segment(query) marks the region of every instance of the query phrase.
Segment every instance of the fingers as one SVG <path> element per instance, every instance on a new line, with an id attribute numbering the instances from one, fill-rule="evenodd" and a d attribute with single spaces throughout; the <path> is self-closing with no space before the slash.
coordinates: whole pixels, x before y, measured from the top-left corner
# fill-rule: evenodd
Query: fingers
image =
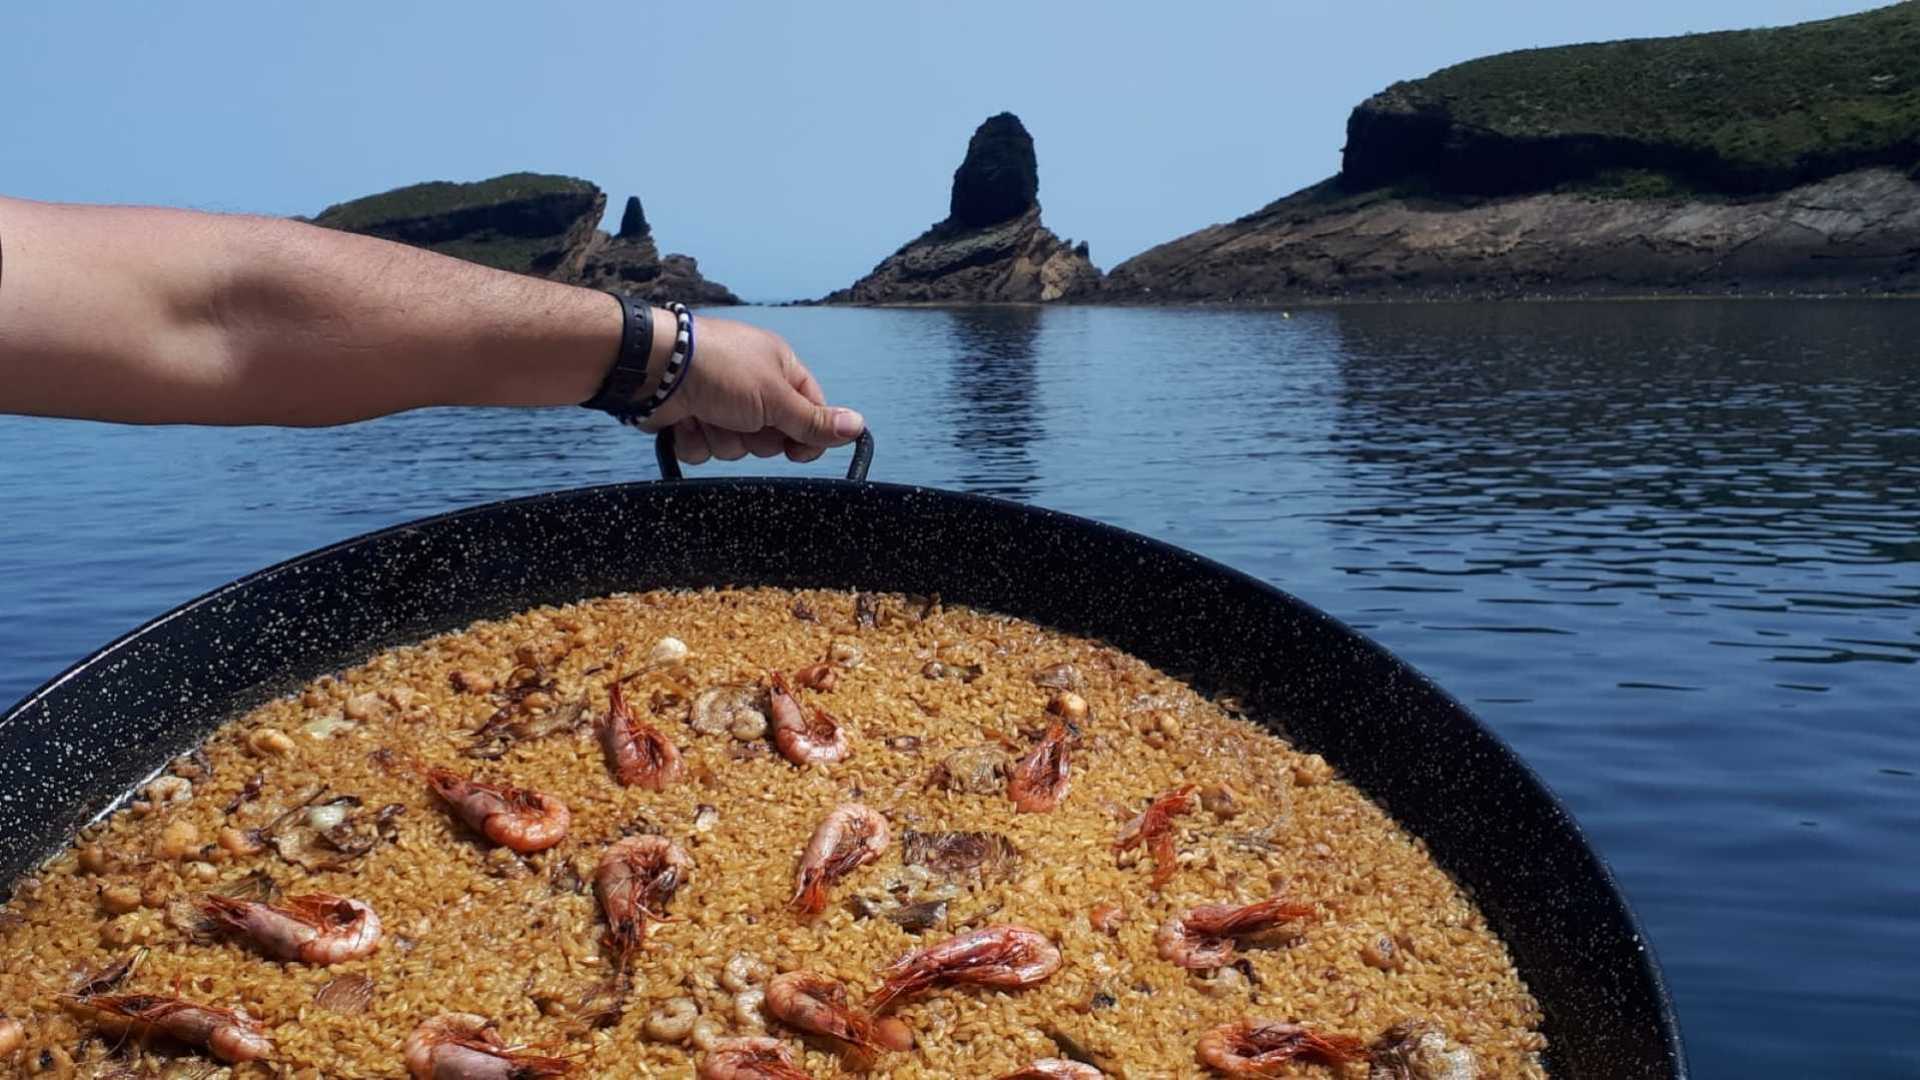
<path id="1" fill-rule="evenodd" d="M 740 434 L 717 426 L 706 426 L 705 431 L 707 443 L 714 457 L 724 461 L 737 461 L 746 455 L 746 448 Z"/>
<path id="2" fill-rule="evenodd" d="M 788 348 L 783 357 L 783 373 L 791 387 L 812 406 L 825 406 L 824 392 L 810 370 Z M 789 460 L 798 463 L 812 462 L 822 456 L 825 447 L 804 442 L 793 438 L 784 438 L 785 453 Z"/>
<path id="3" fill-rule="evenodd" d="M 702 464 L 712 456 L 706 437 L 704 427 L 696 418 L 688 417 L 673 425 L 675 434 L 674 445 L 675 452 L 680 461 L 692 465 Z"/>
<path id="4" fill-rule="evenodd" d="M 783 370 L 789 384 L 813 405 L 824 405 L 826 400 L 820 385 L 805 364 L 789 351 L 783 359 Z"/>
<path id="5" fill-rule="evenodd" d="M 771 424 L 792 441 L 815 447 L 839 446 L 854 439 L 865 427 L 864 417 L 848 408 L 831 407 L 811 401 L 798 389 L 787 387 L 784 393 L 777 391 L 769 410 Z"/>
<path id="6" fill-rule="evenodd" d="M 772 458 L 787 452 L 791 458 L 790 443 L 779 431 L 771 429 L 745 435 L 706 425 L 690 417 L 673 424 L 676 456 L 684 463 L 698 465 L 711 459 L 736 460 L 748 452 L 759 458 Z M 809 457 L 792 457 L 797 461 L 811 460 L 821 452 L 815 449 Z"/>
<path id="7" fill-rule="evenodd" d="M 770 429 L 764 429 L 757 432 L 742 435 L 741 440 L 747 451 L 757 458 L 771 458 L 781 455 L 785 450 L 787 441 L 780 432 Z"/>

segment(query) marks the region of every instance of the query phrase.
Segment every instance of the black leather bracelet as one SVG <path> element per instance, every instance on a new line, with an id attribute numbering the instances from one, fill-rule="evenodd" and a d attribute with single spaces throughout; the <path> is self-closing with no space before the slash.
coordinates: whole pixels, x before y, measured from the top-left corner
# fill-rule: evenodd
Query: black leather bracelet
<path id="1" fill-rule="evenodd" d="M 596 393 L 581 405 L 620 416 L 631 411 L 637 406 L 637 396 L 647 380 L 654 333 L 652 305 L 623 294 L 609 292 L 620 304 L 622 315 L 621 343 L 614 362 Z"/>

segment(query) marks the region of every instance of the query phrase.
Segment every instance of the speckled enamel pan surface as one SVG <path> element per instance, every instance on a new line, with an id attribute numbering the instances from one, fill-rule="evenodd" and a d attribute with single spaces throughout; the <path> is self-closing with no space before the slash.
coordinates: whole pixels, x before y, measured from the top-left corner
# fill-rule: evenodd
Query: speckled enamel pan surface
<path id="1" fill-rule="evenodd" d="M 1544 1008 L 1555 1076 L 1605 1078 L 1682 1077 L 1687 1070 L 1675 1018 L 1655 960 L 1608 871 L 1565 810 L 1514 753 L 1447 694 L 1367 639 L 1293 597 L 1196 555 L 1095 522 L 997 500 L 903 486 L 828 480 L 677 481 L 596 487 L 492 504 L 371 534 L 267 569 L 193 601 L 104 648 L 0 715 L 0 888 L 6 888 L 141 781 L 229 718 L 295 686 L 390 647 L 533 606 L 647 588 L 740 585 L 849 588 L 927 593 L 1104 639 L 1192 682 L 1204 692 L 1235 693 L 1257 716 L 1330 761 L 1428 843 L 1436 859 L 1475 895 Z"/>

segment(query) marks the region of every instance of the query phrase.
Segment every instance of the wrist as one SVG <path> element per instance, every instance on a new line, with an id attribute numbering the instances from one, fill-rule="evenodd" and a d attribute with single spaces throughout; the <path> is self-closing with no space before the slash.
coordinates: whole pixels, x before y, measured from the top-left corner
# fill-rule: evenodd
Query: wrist
<path id="1" fill-rule="evenodd" d="M 677 392 L 691 366 L 693 353 L 693 325 L 691 313 L 681 303 L 659 308 L 624 294 L 610 294 L 616 302 L 622 327 L 619 345 L 597 389 L 581 405 L 606 412 L 623 423 L 644 428 L 652 414 Z"/>

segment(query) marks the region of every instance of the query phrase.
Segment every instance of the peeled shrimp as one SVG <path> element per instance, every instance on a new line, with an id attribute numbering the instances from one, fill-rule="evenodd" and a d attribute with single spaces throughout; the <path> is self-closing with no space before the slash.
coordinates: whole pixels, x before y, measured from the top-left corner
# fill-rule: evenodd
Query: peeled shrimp
<path id="1" fill-rule="evenodd" d="M 428 766 L 419 770 L 436 792 L 466 824 L 496 843 L 523 854 L 541 851 L 558 844 L 567 834 L 571 820 L 570 810 L 559 799 L 536 791 L 473 780 L 447 768 Z"/>
<path id="2" fill-rule="evenodd" d="M 897 998 L 941 984 L 962 983 L 1012 989 L 1030 986 L 1045 980 L 1062 966 L 1062 953 L 1043 933 L 1015 924 L 986 927 L 904 955 L 885 970 L 886 980 L 868 999 L 867 1006 L 878 1013 Z"/>
<path id="3" fill-rule="evenodd" d="M 1452 1042 L 1443 1031 L 1428 1021 L 1410 1018 L 1389 1028 L 1369 1046 L 1370 1077 L 1379 1080 L 1477 1080 L 1479 1070 L 1471 1050 Z"/>
<path id="4" fill-rule="evenodd" d="M 825 692 L 830 692 L 838 682 L 838 669 L 829 662 L 821 662 L 799 670 L 794 673 L 793 682 L 802 687 Z"/>
<path id="5" fill-rule="evenodd" d="M 1153 854 L 1155 869 L 1151 882 L 1153 888 L 1160 889 L 1171 878 L 1177 867 L 1177 858 L 1174 846 L 1172 818 L 1191 809 L 1196 789 L 1195 785 L 1190 784 L 1157 798 L 1141 813 L 1124 826 L 1115 844 L 1115 851 L 1123 851 L 1144 843 Z"/>
<path id="6" fill-rule="evenodd" d="M 1015 765 L 1010 774 L 1007 788 L 1009 797 L 1021 812 L 1049 812 L 1059 805 L 1070 789 L 1068 734 L 1066 726 L 1058 720 L 1052 722 L 1041 741 Z"/>
<path id="7" fill-rule="evenodd" d="M 811 1075 L 799 1068 L 789 1047 L 777 1039 L 762 1037 L 720 1039 L 702 1060 L 698 1070 L 699 1080 L 811 1080 Z"/>
<path id="8" fill-rule="evenodd" d="M 1093 1066 L 1079 1062 L 1065 1059 L 1047 1058 L 1037 1060 L 1022 1068 L 1001 1076 L 997 1080 L 1103 1080 L 1105 1074 Z"/>
<path id="9" fill-rule="evenodd" d="M 403 1043 L 403 1059 L 409 1073 L 416 1080 L 524 1080 L 568 1074 L 573 1065 L 564 1058 L 527 1055 L 504 1043 L 488 1019 L 471 1013 L 446 1013 L 419 1024 Z"/>
<path id="10" fill-rule="evenodd" d="M 595 873 L 595 891 L 609 925 L 607 943 L 618 952 L 623 969 L 630 955 L 644 942 L 649 922 L 669 921 L 665 908 L 694 865 L 680 846 L 658 835 L 641 835 L 623 839 L 610 846 L 602 856 Z"/>
<path id="11" fill-rule="evenodd" d="M 85 1007 L 125 1022 L 128 1027 L 150 1031 L 191 1045 L 204 1047 L 223 1062 L 240 1063 L 259 1059 L 271 1054 L 275 1048 L 265 1035 L 261 1023 L 239 1009 L 227 1009 L 195 1003 L 173 997 L 144 994 L 123 994 L 60 998 L 67 1003 Z"/>
<path id="12" fill-rule="evenodd" d="M 636 717 L 626 700 L 620 683 L 616 680 L 609 688 L 610 705 L 608 714 L 597 722 L 596 727 L 616 779 L 623 785 L 636 785 L 658 792 L 678 781 L 683 771 L 680 751 L 658 729 Z"/>
<path id="13" fill-rule="evenodd" d="M 777 670 L 769 675 L 769 703 L 776 745 L 784 757 L 794 764 L 831 763 L 843 760 L 850 754 L 850 743 L 843 725 L 816 705 L 808 717 L 793 694 L 785 676 Z"/>
<path id="14" fill-rule="evenodd" d="M 884 816 L 863 804 L 850 802 L 839 805 L 818 825 L 798 865 L 796 890 L 790 905 L 808 915 L 818 914 L 826 907 L 828 887 L 850 874 L 857 868 L 882 856 L 888 847 L 890 832 Z"/>
<path id="15" fill-rule="evenodd" d="M 1156 933 L 1155 941 L 1160 957 L 1183 968 L 1200 969 L 1220 967 L 1230 962 L 1235 954 L 1235 939 L 1251 937 L 1267 932 L 1286 922 L 1315 914 L 1312 906 L 1275 897 L 1248 905 L 1212 904 L 1198 906 L 1170 918 Z"/>
<path id="16" fill-rule="evenodd" d="M 377 950 L 383 930 L 375 910 L 362 901 L 321 893 L 286 898 L 283 905 L 273 905 L 208 894 L 199 901 L 201 911 L 228 929 L 246 936 L 270 954 L 282 960 L 296 960 L 315 965 L 330 965 L 366 956 Z"/>
<path id="17" fill-rule="evenodd" d="M 1275 1077 L 1291 1074 L 1290 1062 L 1308 1061 L 1331 1066 L 1365 1059 L 1363 1040 L 1343 1035 L 1322 1036 L 1300 1025 L 1273 1021 L 1243 1020 L 1212 1029 L 1203 1035 L 1197 1045 L 1197 1055 L 1202 1063 L 1224 1075 L 1236 1077 Z"/>

